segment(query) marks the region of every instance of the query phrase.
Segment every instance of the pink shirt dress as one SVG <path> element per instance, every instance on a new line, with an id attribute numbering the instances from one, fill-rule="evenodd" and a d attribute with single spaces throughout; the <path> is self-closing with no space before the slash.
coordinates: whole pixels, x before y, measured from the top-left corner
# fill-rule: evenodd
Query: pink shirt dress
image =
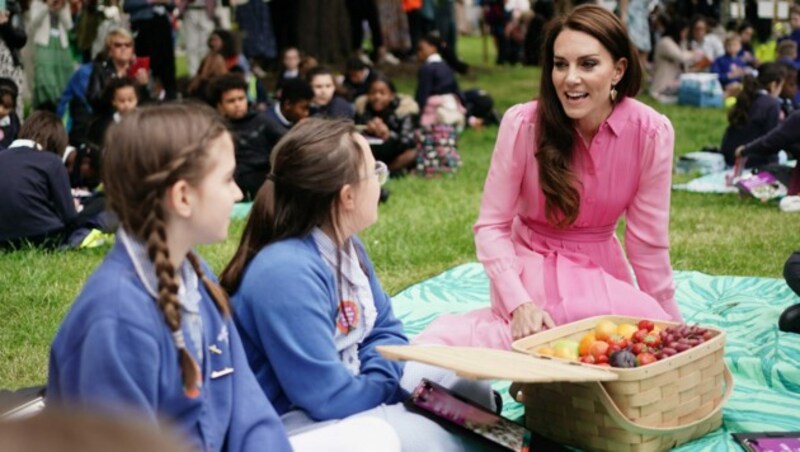
<path id="1" fill-rule="evenodd" d="M 573 168 L 579 180 L 580 211 L 575 223 L 564 230 L 551 226 L 545 219 L 545 199 L 539 185 L 538 163 L 535 157 L 536 101 L 517 105 L 508 110 L 502 121 L 485 186 L 478 220 L 474 227 L 477 254 L 490 280 L 490 307 L 459 315 L 441 315 L 415 339 L 414 343 L 474 346 L 509 349 L 512 339 L 509 325 L 512 313 L 519 305 L 531 301 L 548 311 L 558 325 L 597 315 L 614 314 L 669 320 L 682 320 L 674 296 L 674 283 L 669 254 L 669 215 L 674 132 L 668 118 L 632 98 L 621 100 L 587 147 L 576 132 L 576 150 Z M 625 216 L 625 252 L 615 234 L 616 225 Z"/>

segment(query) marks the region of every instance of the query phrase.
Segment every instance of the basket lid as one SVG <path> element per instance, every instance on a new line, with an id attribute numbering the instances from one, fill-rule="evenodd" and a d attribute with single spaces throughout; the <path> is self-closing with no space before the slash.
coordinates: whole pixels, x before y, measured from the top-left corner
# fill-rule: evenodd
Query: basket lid
<path id="1" fill-rule="evenodd" d="M 612 381 L 618 379 L 618 374 L 599 368 L 592 368 L 578 364 L 540 358 L 517 352 L 471 347 L 406 345 L 408 346 L 380 346 L 376 349 L 387 359 L 410 361 L 416 361 L 453 370 L 460 376 L 473 379 L 492 379 L 507 380 L 524 383 Z"/>

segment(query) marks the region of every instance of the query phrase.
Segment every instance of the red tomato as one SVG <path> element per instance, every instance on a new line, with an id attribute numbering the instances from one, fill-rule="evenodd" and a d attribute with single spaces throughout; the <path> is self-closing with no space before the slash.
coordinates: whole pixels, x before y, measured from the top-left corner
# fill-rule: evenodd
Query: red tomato
<path id="1" fill-rule="evenodd" d="M 644 338 L 644 342 L 647 346 L 652 347 L 658 347 L 661 343 L 661 338 L 659 334 L 649 334 Z"/>
<path id="2" fill-rule="evenodd" d="M 651 353 L 647 352 L 644 352 L 637 355 L 637 362 L 639 366 L 642 366 L 650 364 L 657 361 L 657 359 L 655 355 Z"/>
<path id="3" fill-rule="evenodd" d="M 653 322 L 649 320 L 643 319 L 645 320 L 641 320 L 638 324 L 638 329 L 643 329 L 649 332 L 653 330 L 655 326 Z"/>
<path id="4" fill-rule="evenodd" d="M 608 362 L 608 355 L 602 354 L 604 355 L 599 355 L 599 356 L 595 358 L 595 363 L 598 364 L 607 364 Z"/>
<path id="5" fill-rule="evenodd" d="M 644 352 L 648 351 L 648 350 L 647 346 L 643 343 L 639 342 L 632 345 L 631 350 L 635 355 L 638 355 Z"/>
<path id="6" fill-rule="evenodd" d="M 634 333 L 632 337 L 632 341 L 635 343 L 639 342 L 643 342 L 645 337 L 647 336 L 649 332 L 645 329 L 640 329 L 635 333 Z"/>
<path id="7" fill-rule="evenodd" d="M 623 337 L 624 336 L 618 335 L 613 335 L 612 337 L 607 340 L 607 341 L 611 347 L 617 347 L 620 349 L 626 348 L 629 344 L 628 340 Z"/>

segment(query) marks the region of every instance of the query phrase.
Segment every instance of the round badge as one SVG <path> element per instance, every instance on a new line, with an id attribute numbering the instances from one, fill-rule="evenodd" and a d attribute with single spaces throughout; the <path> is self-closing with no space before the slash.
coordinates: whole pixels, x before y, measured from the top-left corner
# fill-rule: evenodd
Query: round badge
<path id="1" fill-rule="evenodd" d="M 346 334 L 358 324 L 359 318 L 359 308 L 357 303 L 349 300 L 343 300 L 340 305 L 340 311 L 337 317 L 337 328 L 342 334 Z"/>

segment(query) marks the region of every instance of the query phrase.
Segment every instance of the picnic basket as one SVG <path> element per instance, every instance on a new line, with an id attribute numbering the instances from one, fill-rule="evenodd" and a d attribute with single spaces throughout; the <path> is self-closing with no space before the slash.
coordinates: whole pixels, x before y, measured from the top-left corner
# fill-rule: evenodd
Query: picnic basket
<path id="1" fill-rule="evenodd" d="M 482 348 L 420 345 L 378 347 L 379 353 L 390 359 L 417 361 L 447 368 L 466 378 L 506 380 L 513 381 L 510 391 L 515 399 L 520 392 L 525 406 L 525 424 L 530 429 L 557 442 L 590 450 L 639 451 L 643 452 L 666 450 L 701 436 L 720 427 L 722 418 L 722 407 L 732 392 L 733 379 L 723 360 L 725 332 L 710 328 L 714 337 L 700 345 L 666 359 L 642 367 L 627 369 L 601 367 L 537 355 L 535 349 L 562 339 L 578 339 L 604 318 L 619 323 L 637 323 L 639 318 L 620 316 L 599 316 L 564 325 L 514 342 L 512 352 Z M 654 321 L 660 329 L 678 323 Z"/>
<path id="2" fill-rule="evenodd" d="M 590 450 L 639 451 L 643 452 L 666 450 L 701 436 L 720 427 L 722 422 L 722 406 L 730 395 L 733 385 L 732 377 L 723 359 L 725 332 L 709 328 L 713 334 L 712 338 L 696 347 L 663 360 L 645 366 L 633 368 L 607 368 L 618 376 L 617 380 L 600 382 L 559 382 L 536 384 L 512 385 L 512 396 L 521 389 L 526 409 L 525 421 L 528 428 L 556 441 Z M 593 329 L 603 318 L 618 323 L 637 323 L 638 318 L 619 316 L 600 316 L 571 323 L 513 342 L 513 350 L 534 355 L 537 348 L 559 339 L 577 339 Z M 670 322 L 654 322 L 661 328 L 677 324 Z"/>

